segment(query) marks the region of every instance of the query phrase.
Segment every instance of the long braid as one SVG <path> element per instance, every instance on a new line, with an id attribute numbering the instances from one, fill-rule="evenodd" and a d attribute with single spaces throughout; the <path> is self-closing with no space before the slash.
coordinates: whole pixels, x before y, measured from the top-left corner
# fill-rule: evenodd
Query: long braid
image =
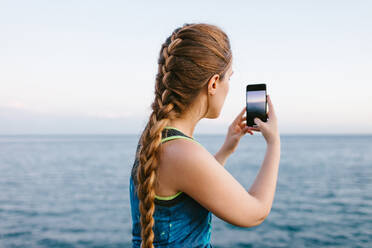
<path id="1" fill-rule="evenodd" d="M 139 202 L 141 233 L 141 248 L 153 248 L 154 234 L 152 229 L 155 223 L 153 216 L 155 209 L 155 190 L 157 183 L 157 172 L 162 135 L 162 131 L 168 123 L 172 120 L 180 117 L 190 105 L 206 85 L 211 77 L 217 73 L 223 78 L 227 69 L 231 62 L 231 55 L 230 44 L 227 36 L 224 32 L 214 25 L 202 24 L 184 24 L 183 26 L 174 30 L 171 36 L 166 39 L 160 50 L 158 62 L 158 72 L 156 76 L 155 91 L 155 99 L 151 106 L 152 111 L 147 124 L 140 138 L 140 146 L 137 154 L 139 162 L 135 172 L 135 181 Z"/>
<path id="2" fill-rule="evenodd" d="M 178 107 L 183 109 L 183 106 L 175 99 L 171 99 L 171 90 L 168 85 L 169 80 L 172 72 L 168 68 L 169 64 L 176 58 L 171 53 L 174 48 L 182 39 L 176 39 L 176 32 L 171 37 L 171 43 L 167 46 L 166 44 L 162 46 L 162 54 L 159 66 L 159 71 L 156 82 L 155 96 L 156 94 L 155 100 L 152 105 L 153 112 L 150 116 L 148 124 L 143 133 L 141 141 L 141 147 L 139 159 L 139 169 L 137 170 L 138 190 L 137 192 L 140 202 L 139 206 L 141 215 L 140 219 L 141 225 L 141 234 L 142 240 L 141 247 L 146 248 L 153 248 L 154 233 L 152 229 L 154 225 L 154 221 L 153 214 L 155 210 L 154 197 L 155 199 L 155 188 L 157 176 L 157 166 L 159 149 L 161 142 L 161 133 L 163 129 L 168 123 L 172 119 L 177 116 L 173 110 L 176 102 Z"/>

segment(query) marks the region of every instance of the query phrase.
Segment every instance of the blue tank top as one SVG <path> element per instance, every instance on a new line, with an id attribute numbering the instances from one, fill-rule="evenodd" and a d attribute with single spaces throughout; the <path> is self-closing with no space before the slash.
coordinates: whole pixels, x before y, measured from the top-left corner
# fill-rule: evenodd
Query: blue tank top
<path id="1" fill-rule="evenodd" d="M 203 248 L 207 247 L 212 248 L 210 241 L 211 233 L 211 226 L 212 214 L 192 198 L 183 192 L 178 192 L 177 194 L 166 197 L 155 196 L 154 224 L 153 228 L 154 234 L 154 240 L 153 244 L 155 248 L 184 247 L 198 247 Z M 140 248 L 141 240 L 141 231 L 140 220 L 139 201 L 136 190 L 135 185 L 137 185 L 136 170 L 139 162 L 136 156 L 131 173 L 130 180 L 130 195 L 132 226 L 132 248 Z M 167 126 L 162 132 L 162 143 L 172 139 L 183 138 L 191 140 L 201 145 L 191 137 L 184 134 L 181 131 L 174 127 Z M 136 155 L 140 145 L 138 142 Z"/>

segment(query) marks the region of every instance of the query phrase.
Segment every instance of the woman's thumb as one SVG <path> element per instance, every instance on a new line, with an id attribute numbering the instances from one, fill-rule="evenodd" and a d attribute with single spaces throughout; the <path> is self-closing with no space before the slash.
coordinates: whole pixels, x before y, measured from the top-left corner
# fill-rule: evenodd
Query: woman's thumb
<path id="1" fill-rule="evenodd" d="M 262 123 L 262 121 L 258 118 L 257 117 L 255 118 L 254 119 L 255 124 L 259 126 L 260 127 Z"/>

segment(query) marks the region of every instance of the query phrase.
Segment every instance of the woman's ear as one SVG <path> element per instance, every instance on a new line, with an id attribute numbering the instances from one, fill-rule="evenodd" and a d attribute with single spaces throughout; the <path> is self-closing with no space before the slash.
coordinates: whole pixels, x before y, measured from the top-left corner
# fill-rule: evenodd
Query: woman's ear
<path id="1" fill-rule="evenodd" d="M 208 82 L 208 94 L 210 95 L 214 95 L 216 93 L 217 87 L 217 82 L 218 82 L 220 78 L 219 74 L 216 74 L 212 76 Z"/>

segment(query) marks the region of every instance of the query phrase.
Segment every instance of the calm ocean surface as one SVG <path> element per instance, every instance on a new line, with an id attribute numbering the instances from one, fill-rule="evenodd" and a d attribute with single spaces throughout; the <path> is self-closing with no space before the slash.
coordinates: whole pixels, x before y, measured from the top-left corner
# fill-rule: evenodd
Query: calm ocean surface
<path id="1" fill-rule="evenodd" d="M 138 135 L 50 135 L 32 136 L 0 136 L 0 247 L 131 247 L 131 224 L 129 194 L 129 178 L 138 139 Z M 281 139 L 281 156 L 278 183 L 271 213 L 261 225 L 251 228 L 234 227 L 213 215 L 212 245 L 217 248 L 222 247 L 372 247 L 372 136 L 307 136 L 283 135 Z M 238 149 L 227 161 L 225 168 L 247 189 L 251 186 L 258 172 L 265 154 L 265 140 L 259 133 L 252 136 L 248 134 L 241 139 Z M 213 154 L 217 151 L 224 140 L 224 135 L 195 135 L 196 139 L 201 143 Z"/>

